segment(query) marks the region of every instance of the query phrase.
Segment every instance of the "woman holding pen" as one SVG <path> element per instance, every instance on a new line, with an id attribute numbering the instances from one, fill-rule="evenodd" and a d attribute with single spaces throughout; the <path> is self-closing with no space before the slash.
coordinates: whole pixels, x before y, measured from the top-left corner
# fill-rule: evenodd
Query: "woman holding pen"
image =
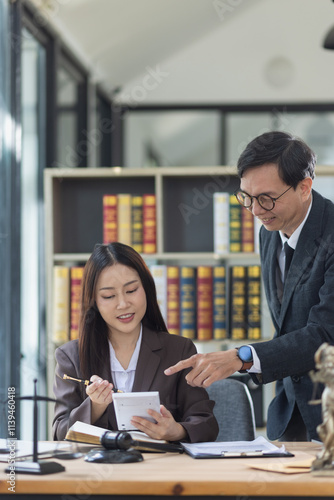
<path id="1" fill-rule="evenodd" d="M 54 385 L 54 393 L 57 400 L 53 424 L 53 439 L 63 440 L 70 426 L 78 420 L 111 430 L 118 429 L 113 404 L 113 390 L 128 392 L 159 391 L 161 404 L 160 413 L 148 409 L 148 414 L 155 419 L 156 423 L 134 416 L 131 424 L 153 438 L 171 441 L 214 441 L 218 433 L 218 425 L 213 414 L 214 402 L 209 400 L 205 389 L 188 386 L 183 373 L 168 377 L 163 373 L 166 368 L 196 353 L 196 348 L 191 340 L 168 333 L 158 305 L 154 280 L 144 260 L 134 249 L 121 243 L 97 244 L 85 267 L 82 283 L 81 313 L 79 333 L 79 339 L 68 342 L 56 350 L 56 369 Z M 89 384 L 79 382 L 89 380 Z"/>

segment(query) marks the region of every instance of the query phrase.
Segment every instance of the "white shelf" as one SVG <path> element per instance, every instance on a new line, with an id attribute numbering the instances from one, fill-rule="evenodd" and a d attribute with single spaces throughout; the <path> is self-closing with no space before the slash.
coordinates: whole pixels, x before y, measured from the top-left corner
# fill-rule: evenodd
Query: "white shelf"
<path id="1" fill-rule="evenodd" d="M 188 252 L 184 253 L 180 252 L 174 253 L 166 253 L 142 254 L 143 258 L 148 261 L 152 260 L 159 261 L 179 261 L 183 262 L 196 261 L 203 261 L 218 262 L 230 260 L 243 261 L 247 260 L 258 262 L 259 260 L 259 255 L 255 253 L 234 253 L 220 254 L 205 252 L 200 253 L 198 252 L 194 253 Z M 65 262 L 86 262 L 91 254 L 89 253 L 55 253 L 53 256 L 53 263 L 55 264 Z"/>

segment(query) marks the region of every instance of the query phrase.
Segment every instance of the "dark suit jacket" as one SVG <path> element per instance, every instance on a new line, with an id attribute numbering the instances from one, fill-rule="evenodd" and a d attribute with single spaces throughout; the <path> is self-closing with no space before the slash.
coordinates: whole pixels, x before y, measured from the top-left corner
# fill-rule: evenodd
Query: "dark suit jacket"
<path id="1" fill-rule="evenodd" d="M 282 302 L 278 301 L 276 279 L 277 257 L 277 249 L 280 242 L 279 232 L 271 232 L 262 227 L 260 233 L 260 246 L 262 273 L 267 300 L 275 330 L 274 340 L 253 345 L 261 361 L 262 375 L 252 377 L 260 382 L 267 383 L 276 380 L 276 396 L 269 406 L 267 430 L 269 439 L 277 439 L 283 434 L 290 419 L 296 402 L 311 438 L 317 438 L 316 427 L 322 420 L 320 405 L 314 406 L 307 404 L 312 399 L 313 385 L 308 373 L 315 368 L 314 353 L 323 342 L 334 343 L 334 204 L 313 190 L 313 202 L 311 210 L 302 230 L 297 244 L 284 287 Z"/>
<path id="2" fill-rule="evenodd" d="M 164 374 L 164 370 L 175 363 L 196 353 L 196 348 L 191 340 L 164 332 L 154 332 L 143 326 L 142 342 L 132 392 L 159 391 L 161 403 L 172 413 L 176 421 L 182 424 L 187 431 L 190 442 L 209 441 L 214 441 L 218 433 L 218 425 L 213 413 L 214 402 L 209 400 L 205 389 L 190 387 L 185 380 L 185 371 L 168 377 Z M 53 425 L 53 437 L 57 440 L 63 440 L 68 429 L 75 421 L 79 420 L 91 424 L 91 409 L 90 398 L 86 396 L 85 385 L 62 379 L 64 373 L 75 378 L 83 378 L 79 368 L 78 341 L 74 340 L 67 343 L 56 350 L 56 369 L 54 385 L 54 392 L 56 399 L 61 401 L 56 404 Z M 112 403 L 106 411 L 94 425 L 111 430 L 117 430 L 116 419 Z M 97 375 L 112 382 L 110 366 L 104 366 Z"/>

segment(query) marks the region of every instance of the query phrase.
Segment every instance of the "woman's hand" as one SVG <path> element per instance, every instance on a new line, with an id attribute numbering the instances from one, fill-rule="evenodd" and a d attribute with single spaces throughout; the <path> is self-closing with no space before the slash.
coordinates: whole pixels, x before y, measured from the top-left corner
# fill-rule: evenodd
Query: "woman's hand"
<path id="1" fill-rule="evenodd" d="M 89 397 L 91 401 L 92 406 L 91 411 L 91 420 L 93 424 L 100 418 L 105 411 L 109 404 L 112 402 L 113 386 L 109 381 L 101 379 L 102 378 L 94 374 L 90 379 L 92 383 L 86 387 L 86 393 Z"/>
<path id="2" fill-rule="evenodd" d="M 160 413 L 150 409 L 146 411 L 150 416 L 156 420 L 156 423 L 151 422 L 145 418 L 136 416 L 132 417 L 131 423 L 139 430 L 146 433 L 150 437 L 156 439 L 163 439 L 169 441 L 178 441 L 184 439 L 187 435 L 187 433 L 183 426 L 175 421 L 171 413 L 162 405 L 160 405 Z"/>
<path id="3" fill-rule="evenodd" d="M 90 398 L 92 402 L 98 404 L 109 405 L 112 401 L 112 393 L 113 385 L 109 382 L 94 374 L 90 379 L 92 383 L 86 387 L 86 393 Z"/>

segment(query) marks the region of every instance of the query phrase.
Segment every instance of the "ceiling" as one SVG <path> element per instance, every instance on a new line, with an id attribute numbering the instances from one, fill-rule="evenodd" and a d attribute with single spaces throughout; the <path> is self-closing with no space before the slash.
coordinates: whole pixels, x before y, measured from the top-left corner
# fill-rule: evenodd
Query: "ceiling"
<path id="1" fill-rule="evenodd" d="M 323 40 L 334 21 L 334 4 L 331 0 L 203 0 L 24 0 L 36 6 L 64 42 L 88 69 L 94 82 L 99 84 L 115 102 L 124 102 L 134 108 L 145 99 L 146 103 L 247 103 L 266 102 L 273 103 L 332 101 L 334 75 L 333 52 L 322 49 Z M 165 114 L 154 118 L 140 116 L 142 122 L 128 122 L 137 143 L 141 137 L 141 149 L 132 147 L 130 163 L 133 167 L 140 158 L 149 137 L 151 146 L 158 150 L 164 164 L 195 164 L 202 161 L 200 149 L 214 151 L 213 139 L 218 128 L 215 124 L 215 117 L 208 119 L 194 114 L 180 117 Z M 164 76 L 158 86 L 151 73 L 157 71 L 159 77 L 159 67 Z M 257 131 L 258 126 L 253 118 L 252 124 L 245 123 L 247 138 L 250 133 L 250 124 Z M 281 117 L 287 127 L 293 127 L 292 118 Z M 219 161 L 214 156 L 212 165 Z"/>
<path id="2" fill-rule="evenodd" d="M 254 0 L 246 2 L 231 0 L 226 2 L 205 0 L 30 0 L 30 2 L 42 10 L 47 20 L 56 30 L 92 72 L 97 80 L 108 91 L 121 87 L 138 76 L 148 66 L 153 67 L 163 60 L 217 29 L 221 29 L 222 22 L 228 23 L 231 17 L 264 0 Z"/>

